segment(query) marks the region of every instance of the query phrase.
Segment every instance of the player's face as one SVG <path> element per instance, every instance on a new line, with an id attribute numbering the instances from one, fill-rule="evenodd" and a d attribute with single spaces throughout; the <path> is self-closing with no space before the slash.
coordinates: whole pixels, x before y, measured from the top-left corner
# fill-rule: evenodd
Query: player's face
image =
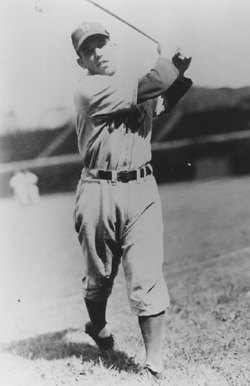
<path id="1" fill-rule="evenodd" d="M 113 75 L 115 73 L 116 65 L 115 57 L 116 55 L 115 51 L 115 47 L 110 41 L 107 37 L 100 35 L 95 35 L 88 38 L 81 48 L 79 53 L 80 57 L 78 63 L 84 68 L 88 69 L 91 74 L 109 75 Z"/>

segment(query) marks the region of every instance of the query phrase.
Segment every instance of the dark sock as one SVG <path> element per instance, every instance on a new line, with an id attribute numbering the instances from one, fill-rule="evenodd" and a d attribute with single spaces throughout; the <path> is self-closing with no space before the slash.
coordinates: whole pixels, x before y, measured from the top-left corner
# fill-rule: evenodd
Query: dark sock
<path id="1" fill-rule="evenodd" d="M 144 341 L 146 353 L 146 361 L 152 363 L 155 367 L 156 371 L 161 371 L 162 363 L 162 347 L 164 332 L 164 325 L 165 311 L 164 311 L 156 315 L 148 316 L 139 316 L 138 321 L 139 319 L 139 324 L 141 329 L 142 335 Z"/>
<path id="2" fill-rule="evenodd" d="M 107 322 L 106 321 L 106 314 L 107 300 L 99 302 L 94 302 L 89 300 L 85 298 L 85 302 L 88 313 L 92 324 L 94 329 L 98 333 L 103 329 Z"/>

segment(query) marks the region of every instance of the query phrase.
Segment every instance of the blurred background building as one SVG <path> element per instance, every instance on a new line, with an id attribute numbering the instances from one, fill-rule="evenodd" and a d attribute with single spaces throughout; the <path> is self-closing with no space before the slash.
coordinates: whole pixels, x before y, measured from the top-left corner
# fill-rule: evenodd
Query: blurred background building
<path id="1" fill-rule="evenodd" d="M 9 182 L 14 173 L 21 169 L 29 169 L 38 176 L 40 193 L 75 189 L 81 170 L 81 164 L 77 148 L 74 120 L 73 97 L 75 86 L 82 72 L 76 63 L 76 57 L 71 44 L 70 35 L 75 26 L 84 20 L 97 20 L 104 24 L 115 38 L 121 53 L 121 63 L 126 64 L 128 70 L 140 75 L 150 69 L 157 57 L 155 44 L 115 19 L 94 7 L 85 0 L 49 0 L 12 0 L 0 3 L 1 39 L 0 86 L 0 196 L 12 194 Z M 187 56 L 191 55 L 193 60 L 188 74 L 195 84 L 170 115 L 155 118 L 152 141 L 153 163 L 156 177 L 159 182 L 166 182 L 250 174 L 250 84 L 249 80 L 250 54 L 248 47 L 250 3 L 245 0 L 231 1 L 202 0 L 198 3 L 193 0 L 177 2 L 173 0 L 150 0 L 98 0 L 101 4 L 162 42 L 171 53 L 180 46 Z"/>

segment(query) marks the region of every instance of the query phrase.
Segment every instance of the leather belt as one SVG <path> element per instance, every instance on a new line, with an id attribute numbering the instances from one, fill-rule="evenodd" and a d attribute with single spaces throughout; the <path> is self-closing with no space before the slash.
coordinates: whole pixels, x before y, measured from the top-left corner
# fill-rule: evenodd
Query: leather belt
<path id="1" fill-rule="evenodd" d="M 117 181 L 125 183 L 134 180 L 138 180 L 152 174 L 153 172 L 152 166 L 150 164 L 146 164 L 146 165 L 138 169 L 130 171 L 114 171 L 98 170 L 98 177 L 101 179 L 113 181 Z"/>

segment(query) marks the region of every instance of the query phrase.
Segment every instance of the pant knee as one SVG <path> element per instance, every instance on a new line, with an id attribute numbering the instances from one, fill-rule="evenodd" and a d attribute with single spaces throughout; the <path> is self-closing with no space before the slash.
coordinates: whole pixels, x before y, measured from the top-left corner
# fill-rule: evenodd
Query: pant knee
<path id="1" fill-rule="evenodd" d="M 83 292 L 84 298 L 85 298 L 94 302 L 104 301 L 104 300 L 108 299 L 112 292 L 113 286 L 113 282 L 108 275 L 98 280 L 98 283 L 92 284 L 90 284 L 89 278 L 85 277 L 84 277 L 82 281 L 83 287 Z"/>
<path id="2" fill-rule="evenodd" d="M 129 294 L 129 301 L 132 312 L 134 314 L 137 316 L 147 316 L 156 315 L 161 313 L 165 311 L 170 305 L 170 300 L 168 290 L 166 284 L 163 277 L 153 285 L 148 285 L 140 288 L 139 286 L 132 288 L 132 290 Z"/>

